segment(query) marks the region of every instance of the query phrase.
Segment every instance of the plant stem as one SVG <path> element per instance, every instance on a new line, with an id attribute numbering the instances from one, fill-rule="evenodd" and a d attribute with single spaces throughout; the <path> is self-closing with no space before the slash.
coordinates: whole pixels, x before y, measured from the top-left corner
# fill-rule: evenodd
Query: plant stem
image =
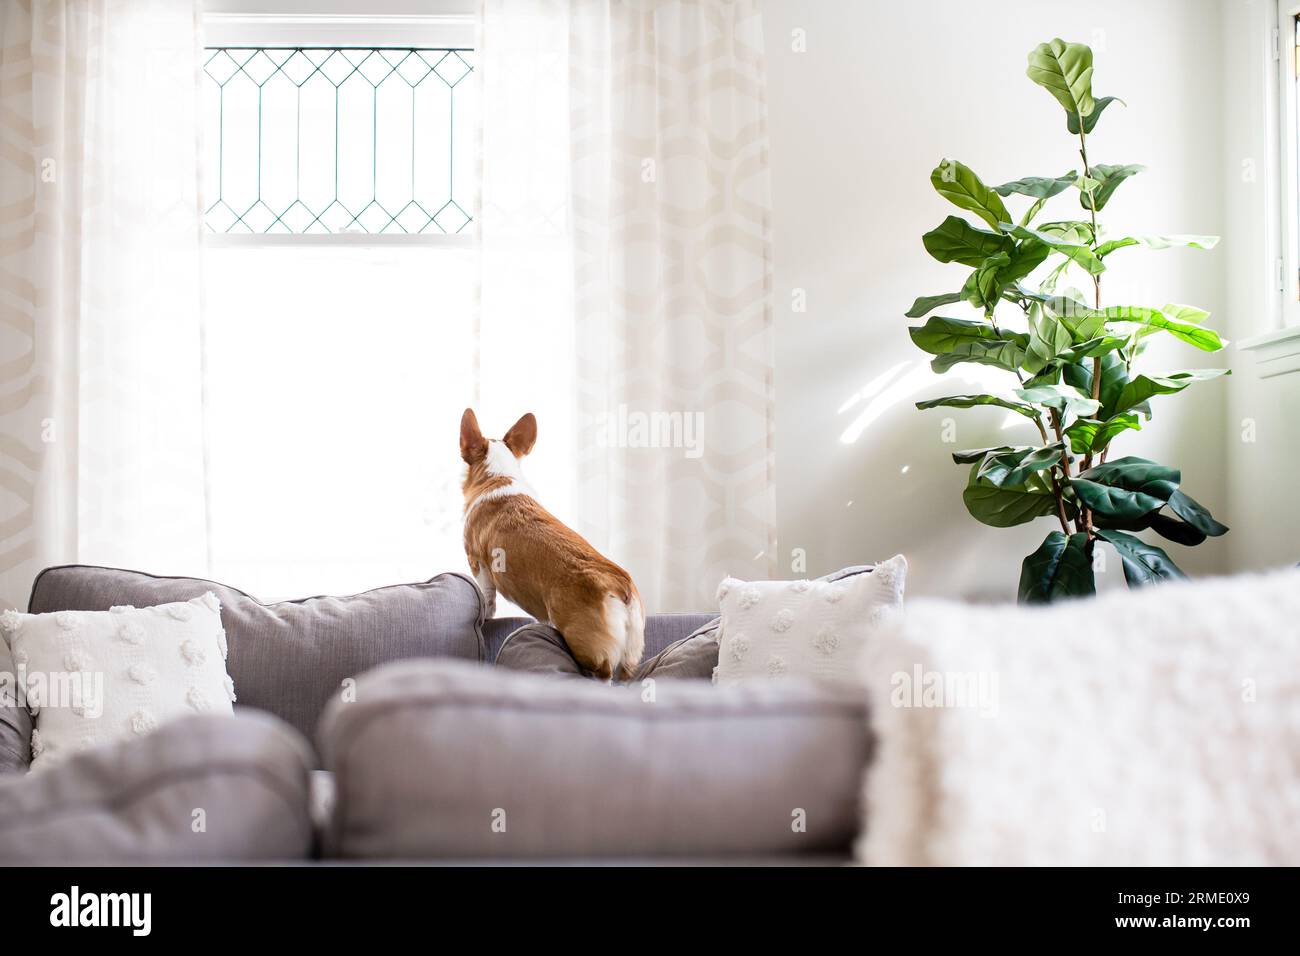
<path id="1" fill-rule="evenodd" d="M 1097 246 L 1097 227 L 1096 204 L 1094 193 L 1090 188 L 1086 193 L 1091 224 L 1090 247 L 1095 254 Z M 1102 370 L 1102 357 L 1095 357 L 1093 361 L 1092 385 L 1091 396 L 1094 401 L 1100 401 Z M 1086 179 L 1091 179 L 1091 169 L 1087 154 L 1086 135 L 1083 130 L 1081 117 L 1079 134 L 1080 146 L 1080 154 L 1083 166 L 1083 174 Z M 1081 506 L 1079 520 L 1082 529 L 1092 540 L 1093 534 L 1093 518 L 1091 510 Z M 1094 309 L 1101 311 L 1100 273 L 1093 275 L 1094 293 Z M 1087 471 L 1092 465 L 1092 453 L 1085 456 L 1080 471 Z"/>

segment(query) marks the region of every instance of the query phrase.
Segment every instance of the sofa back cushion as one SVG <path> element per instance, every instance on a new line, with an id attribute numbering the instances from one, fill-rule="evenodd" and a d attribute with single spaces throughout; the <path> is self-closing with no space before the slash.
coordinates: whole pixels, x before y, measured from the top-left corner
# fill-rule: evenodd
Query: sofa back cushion
<path id="1" fill-rule="evenodd" d="M 717 620 L 717 614 L 681 613 L 648 614 L 645 625 L 645 644 L 642 658 L 643 662 L 659 654 L 669 646 L 690 636 L 701 627 Z M 531 617 L 501 617 L 487 620 L 484 627 L 487 650 L 487 660 L 494 662 L 507 637 L 524 626 L 535 623 Z"/>
<path id="2" fill-rule="evenodd" d="M 218 597 L 229 648 L 227 669 L 234 682 L 239 705 L 269 711 L 311 738 L 319 715 L 329 699 L 343 692 L 343 681 L 380 664 L 407 658 L 446 657 L 484 661 L 483 604 L 477 587 L 467 576 L 447 572 L 423 583 L 394 585 L 344 597 L 321 596 L 266 604 L 234 588 L 197 578 L 161 577 L 127 570 L 75 565 L 45 569 L 36 580 L 28 607 L 31 614 L 63 610 L 106 610 L 115 605 L 149 606 L 193 599 L 210 590 Z"/>

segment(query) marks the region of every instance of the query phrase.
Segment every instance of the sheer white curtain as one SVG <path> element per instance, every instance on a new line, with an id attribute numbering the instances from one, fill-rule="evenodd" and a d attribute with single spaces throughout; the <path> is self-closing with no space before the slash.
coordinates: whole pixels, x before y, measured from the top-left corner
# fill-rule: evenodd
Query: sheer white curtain
<path id="1" fill-rule="evenodd" d="M 480 49 L 483 90 L 481 355 L 483 403 L 505 426 L 521 409 L 496 409 L 493 394 L 504 379 L 531 382 L 542 427 L 535 458 L 546 461 L 541 494 L 607 555 L 629 568 L 652 612 L 711 607 L 715 586 L 725 574 L 769 577 L 774 566 L 771 241 L 762 27 L 757 0 L 482 0 Z M 546 410 L 570 428 L 570 443 L 548 432 Z"/>
<path id="2" fill-rule="evenodd" d="M 206 572 L 207 551 L 203 448 L 198 176 L 199 3 L 195 0 L 30 0 L 0 5 L 0 604 L 24 607 L 34 574 L 45 565 L 76 561 L 154 568 L 177 574 Z"/>

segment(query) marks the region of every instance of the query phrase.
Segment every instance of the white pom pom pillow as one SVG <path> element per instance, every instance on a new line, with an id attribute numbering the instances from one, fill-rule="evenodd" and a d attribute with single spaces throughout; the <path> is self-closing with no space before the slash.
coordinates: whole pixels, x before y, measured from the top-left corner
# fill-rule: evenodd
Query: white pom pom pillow
<path id="1" fill-rule="evenodd" d="M 193 600 L 140 609 L 125 606 L 106 611 L 62 611 L 37 615 L 6 611 L 0 624 L 13 655 L 18 688 L 34 721 L 31 769 L 40 770 L 78 751 L 151 732 L 164 722 L 188 714 L 204 712 L 233 714 L 234 687 L 224 665 L 227 648 L 218 599 L 210 592 Z"/>
<path id="2" fill-rule="evenodd" d="M 829 580 L 769 581 L 747 582 L 727 577 L 717 589 L 720 609 L 719 662 L 713 682 L 723 685 L 754 680 L 796 677 L 851 681 L 858 679 L 856 664 L 862 649 L 886 613 L 902 606 L 907 563 L 900 554 L 865 571 Z"/>

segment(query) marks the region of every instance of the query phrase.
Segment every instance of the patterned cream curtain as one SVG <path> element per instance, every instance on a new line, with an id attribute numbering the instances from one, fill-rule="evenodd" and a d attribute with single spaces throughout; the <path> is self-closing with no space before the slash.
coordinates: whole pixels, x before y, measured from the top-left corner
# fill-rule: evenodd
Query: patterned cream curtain
<path id="1" fill-rule="evenodd" d="M 0 606 L 24 608 L 34 574 L 46 565 L 79 561 L 202 574 L 207 566 L 203 447 L 198 196 L 198 89 L 200 12 L 198 0 L 6 0 L 0 7 Z"/>
<path id="2" fill-rule="evenodd" d="M 483 252 L 482 383 L 485 404 L 501 374 L 535 376 L 559 417 L 567 413 L 576 437 L 567 453 L 569 496 L 558 473 L 546 476 L 579 531 L 632 573 L 651 612 L 709 608 L 723 576 L 770 577 L 774 566 L 772 276 L 763 39 L 758 0 L 522 0 L 483 0 L 481 41 L 484 131 L 481 235 Z M 526 324 L 532 366 L 503 368 L 498 361 L 511 321 Z M 538 191 L 520 191 L 520 170 L 531 175 Z M 538 361 L 556 355 L 558 370 Z"/>

